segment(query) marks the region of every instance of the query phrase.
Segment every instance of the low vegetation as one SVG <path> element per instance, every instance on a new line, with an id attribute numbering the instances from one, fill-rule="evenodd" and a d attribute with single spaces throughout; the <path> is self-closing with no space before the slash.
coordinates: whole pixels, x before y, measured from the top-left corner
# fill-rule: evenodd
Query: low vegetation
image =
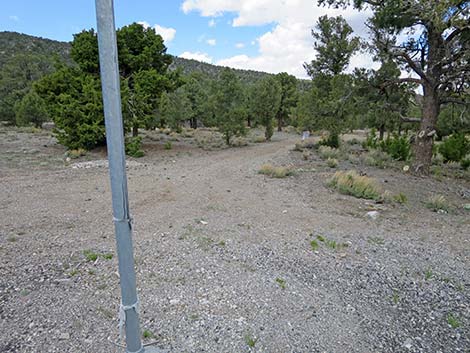
<path id="1" fill-rule="evenodd" d="M 328 186 L 337 190 L 341 193 L 359 198 L 378 200 L 382 198 L 383 193 L 378 183 L 375 179 L 360 175 L 354 171 L 343 172 L 338 170 L 328 182 Z"/>
<path id="2" fill-rule="evenodd" d="M 452 207 L 449 201 L 442 195 L 432 195 L 432 196 L 428 198 L 425 204 L 427 208 L 435 212 L 441 212 L 448 213 L 451 209 Z"/>
<path id="3" fill-rule="evenodd" d="M 293 172 L 291 168 L 285 167 L 279 166 L 281 167 L 276 167 L 270 164 L 264 164 L 257 173 L 264 175 L 274 178 L 284 178 L 293 174 Z"/>

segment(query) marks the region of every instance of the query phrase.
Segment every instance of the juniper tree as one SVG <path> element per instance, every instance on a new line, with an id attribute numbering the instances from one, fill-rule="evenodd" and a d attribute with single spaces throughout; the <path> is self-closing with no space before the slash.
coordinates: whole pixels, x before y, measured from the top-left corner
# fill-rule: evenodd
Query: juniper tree
<path id="1" fill-rule="evenodd" d="M 414 145 L 415 162 L 413 168 L 415 172 L 428 173 L 431 163 L 434 136 L 439 114 L 442 106 L 451 103 L 469 105 L 470 59 L 470 5 L 468 1 L 454 0 L 318 0 L 319 4 L 327 4 L 338 8 L 351 5 L 360 10 L 371 10 L 373 14 L 368 23 L 372 31 L 375 51 L 393 60 L 413 75 L 393 80 L 398 83 L 414 83 L 420 85 L 423 93 L 422 116 Z M 407 35 L 405 40 L 400 39 L 402 35 Z"/>

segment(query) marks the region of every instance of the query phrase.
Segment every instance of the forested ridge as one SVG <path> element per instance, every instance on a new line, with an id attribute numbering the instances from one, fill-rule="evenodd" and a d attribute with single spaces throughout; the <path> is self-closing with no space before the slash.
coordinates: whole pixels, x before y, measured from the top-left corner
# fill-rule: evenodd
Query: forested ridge
<path id="1" fill-rule="evenodd" d="M 271 74 L 248 70 L 238 70 L 175 57 L 168 54 L 164 41 L 154 30 L 135 23 L 117 29 L 117 39 L 124 125 L 130 154 L 141 155 L 139 129 L 169 128 L 177 132 L 184 127 L 215 127 L 223 136 L 228 146 L 235 136 L 245 135 L 248 127 L 259 126 L 265 128 L 265 140 L 270 141 L 276 125 L 278 131 L 287 126 L 292 126 L 298 131 L 323 132 L 322 144 L 334 148 L 340 148 L 342 134 L 355 129 L 371 129 L 365 148 L 379 149 L 396 159 L 409 162 L 416 174 L 429 174 L 433 158 L 441 154 L 444 160 L 460 162 L 465 169 L 470 163 L 470 144 L 467 135 L 470 130 L 470 35 L 468 2 L 446 1 L 436 7 L 423 0 L 406 1 L 318 0 L 319 4 L 336 8 L 355 7 L 359 12 L 369 8 L 372 15 L 367 21 L 371 37 L 367 42 L 356 35 L 350 25 L 342 16 L 330 17 L 326 15 L 319 18 L 311 32 L 315 59 L 303 65 L 310 80 L 300 80 L 286 73 Z M 69 148 L 92 148 L 105 142 L 100 83 L 97 36 L 95 30 L 91 29 L 75 34 L 72 43 L 63 43 L 10 32 L 0 33 L 2 45 L 0 75 L 0 119 L 16 125 L 33 124 L 39 128 L 45 120 L 54 120 L 58 141 Z M 351 58 L 358 53 L 368 53 L 378 65 L 378 69 L 362 68 L 349 69 Z M 449 137 L 443 145 L 436 147 L 435 142 Z"/>

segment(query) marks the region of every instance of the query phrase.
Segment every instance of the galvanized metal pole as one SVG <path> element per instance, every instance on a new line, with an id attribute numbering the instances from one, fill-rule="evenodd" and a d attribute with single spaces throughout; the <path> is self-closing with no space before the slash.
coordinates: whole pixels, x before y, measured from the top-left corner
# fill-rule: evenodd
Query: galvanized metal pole
<path id="1" fill-rule="evenodd" d="M 127 352 L 144 352 L 139 324 L 138 303 L 136 288 L 136 277 L 134 267 L 131 221 L 128 204 L 128 198 L 123 129 L 120 92 L 120 82 L 118 64 L 117 44 L 115 26 L 113 0 L 96 0 L 96 9 L 100 64 L 108 154 L 112 196 L 112 201 L 119 267 L 120 280 L 122 300 L 120 310 L 120 319 L 125 328 Z"/>

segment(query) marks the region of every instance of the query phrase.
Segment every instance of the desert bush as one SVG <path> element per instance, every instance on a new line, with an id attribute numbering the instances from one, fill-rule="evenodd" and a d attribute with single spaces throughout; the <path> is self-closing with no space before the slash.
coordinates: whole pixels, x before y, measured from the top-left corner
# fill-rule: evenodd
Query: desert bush
<path id="1" fill-rule="evenodd" d="M 355 197 L 360 198 L 376 200 L 380 200 L 382 195 L 381 189 L 378 183 L 375 179 L 365 176 L 361 176 L 354 171 L 337 171 L 333 176 L 328 182 L 328 186 L 333 188 L 337 190 L 342 194 L 351 195 Z"/>
<path id="2" fill-rule="evenodd" d="M 37 128 L 41 128 L 42 123 L 46 122 L 49 118 L 45 102 L 38 94 L 33 91 L 31 91 L 24 96 L 22 100 L 18 102 L 15 106 L 16 118 L 16 124 L 19 126 L 26 126 L 32 124 Z"/>
<path id="3" fill-rule="evenodd" d="M 466 171 L 467 170 L 470 168 L 470 155 L 466 155 L 460 162 L 461 168 Z"/>
<path id="4" fill-rule="evenodd" d="M 405 161 L 409 159 L 411 155 L 411 145 L 409 140 L 407 136 L 400 136 L 396 134 L 392 136 L 388 136 L 385 140 L 380 141 L 377 136 L 377 132 L 375 129 L 371 129 L 371 130 L 368 134 L 366 139 L 363 144 L 363 147 L 370 150 L 374 150 L 379 149 L 388 154 L 395 160 L 400 160 Z"/>
<path id="5" fill-rule="evenodd" d="M 71 150 L 67 151 L 67 157 L 71 158 L 72 159 L 76 159 L 86 155 L 87 151 L 84 149 L 78 148 L 80 149 Z"/>
<path id="6" fill-rule="evenodd" d="M 338 149 L 329 147 L 330 146 L 320 146 L 319 150 L 318 150 L 320 158 L 321 158 L 324 160 L 326 160 L 330 158 L 333 159 L 338 159 L 340 154 Z"/>
<path id="7" fill-rule="evenodd" d="M 354 154 L 350 153 L 349 155 L 348 153 L 347 159 L 353 164 L 359 164 L 361 160 L 356 154 Z"/>
<path id="8" fill-rule="evenodd" d="M 306 141 L 302 141 L 295 144 L 295 146 L 294 150 L 297 151 L 303 152 L 304 149 L 315 149 L 317 146 L 313 140 L 304 140 Z"/>
<path id="9" fill-rule="evenodd" d="M 377 149 L 378 145 L 378 143 L 377 130 L 374 128 L 372 128 L 367 135 L 366 139 L 363 143 L 363 147 L 369 149 Z"/>
<path id="10" fill-rule="evenodd" d="M 330 133 L 327 138 L 323 138 L 319 143 L 320 146 L 327 146 L 333 148 L 339 148 L 340 146 L 340 138 L 338 133 Z"/>
<path id="11" fill-rule="evenodd" d="M 411 154 L 411 146 L 409 141 L 406 136 L 400 136 L 396 135 L 392 137 L 388 136 L 385 140 L 381 141 L 379 145 L 381 150 L 389 154 L 394 160 L 398 160 L 405 161 L 409 159 Z"/>
<path id="12" fill-rule="evenodd" d="M 310 153 L 307 149 L 306 149 L 302 151 L 302 157 L 304 160 L 308 160 L 309 159 L 311 154 Z"/>
<path id="13" fill-rule="evenodd" d="M 470 151 L 470 143 L 464 134 L 454 134 L 442 142 L 442 143 L 437 150 L 442 154 L 445 162 L 453 161 L 460 162 Z"/>
<path id="14" fill-rule="evenodd" d="M 169 141 L 167 141 L 164 145 L 164 149 L 167 150 L 171 150 L 173 146 L 171 142 Z"/>
<path id="15" fill-rule="evenodd" d="M 276 167 L 270 164 L 264 164 L 257 173 L 265 175 L 275 178 L 284 178 L 293 174 L 290 168 L 284 167 Z"/>
<path id="16" fill-rule="evenodd" d="M 390 161 L 390 156 L 381 150 L 374 149 L 372 150 L 371 150 L 365 155 L 364 159 L 364 163 L 369 166 L 373 166 L 381 168 L 385 168 L 385 167 Z"/>
<path id="17" fill-rule="evenodd" d="M 433 195 L 429 198 L 428 198 L 425 204 L 427 208 L 435 212 L 449 212 L 451 208 L 451 205 L 444 196 L 440 195 Z"/>
<path id="18" fill-rule="evenodd" d="M 185 138 L 190 138 L 194 137 L 194 133 L 195 134 L 193 129 L 183 129 L 181 133 L 181 136 Z"/>
<path id="19" fill-rule="evenodd" d="M 400 193 L 398 194 L 393 196 L 393 200 L 398 203 L 402 204 L 406 204 L 408 200 L 406 195 L 404 193 Z"/>
<path id="20" fill-rule="evenodd" d="M 438 153 L 433 154 L 432 159 L 432 165 L 442 165 L 444 162 L 444 158 L 441 153 L 437 152 Z"/>
<path id="21" fill-rule="evenodd" d="M 232 139 L 231 144 L 234 147 L 243 147 L 248 145 L 248 143 L 246 139 L 241 137 L 236 137 Z"/>
<path id="22" fill-rule="evenodd" d="M 142 145 L 142 138 L 138 136 L 136 137 L 131 137 L 126 139 L 125 148 L 126 153 L 127 155 L 132 157 L 139 158 L 144 156 L 144 151 L 141 149 Z"/>
<path id="23" fill-rule="evenodd" d="M 263 136 L 257 136 L 255 137 L 251 140 L 255 143 L 261 143 L 266 142 L 266 138 Z"/>
<path id="24" fill-rule="evenodd" d="M 334 158 L 329 158 L 328 157 L 327 162 L 328 167 L 332 168 L 336 168 L 338 165 L 338 160 Z"/>

